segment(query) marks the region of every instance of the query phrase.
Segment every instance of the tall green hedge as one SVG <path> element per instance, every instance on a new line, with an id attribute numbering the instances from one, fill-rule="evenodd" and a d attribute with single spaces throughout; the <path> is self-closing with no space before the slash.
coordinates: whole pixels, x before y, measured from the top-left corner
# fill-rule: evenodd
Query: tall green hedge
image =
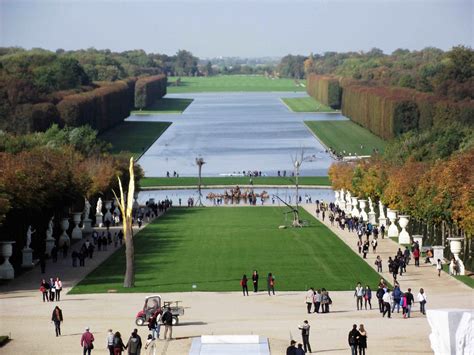
<path id="1" fill-rule="evenodd" d="M 154 76 L 140 78 L 136 81 L 135 88 L 135 107 L 141 109 L 148 107 L 153 104 L 156 100 L 161 98 L 166 95 L 167 85 L 167 77 L 164 75 L 158 75 Z"/>
<path id="2" fill-rule="evenodd" d="M 57 106 L 59 112 L 63 123 L 69 126 L 79 126 L 87 124 L 101 132 L 119 123 L 130 115 L 133 90 L 134 80 L 132 79 L 125 81 L 118 81 L 91 91 L 86 92 L 65 97 Z"/>
<path id="3" fill-rule="evenodd" d="M 330 76 L 323 76 L 314 74 L 310 74 L 307 79 L 307 90 L 308 94 L 320 102 L 331 107 L 338 110 L 341 106 L 341 98 L 342 90 L 338 79 Z"/>

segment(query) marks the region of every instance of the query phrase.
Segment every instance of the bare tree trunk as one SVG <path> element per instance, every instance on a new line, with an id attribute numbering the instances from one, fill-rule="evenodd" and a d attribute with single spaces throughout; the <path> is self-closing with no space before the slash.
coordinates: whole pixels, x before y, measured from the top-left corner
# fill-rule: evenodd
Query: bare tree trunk
<path id="1" fill-rule="evenodd" d="M 125 274 L 123 287 L 128 288 L 134 287 L 135 277 L 134 251 L 134 247 L 133 232 L 131 225 L 131 220 L 128 226 L 125 237 L 126 257 L 126 270 Z"/>

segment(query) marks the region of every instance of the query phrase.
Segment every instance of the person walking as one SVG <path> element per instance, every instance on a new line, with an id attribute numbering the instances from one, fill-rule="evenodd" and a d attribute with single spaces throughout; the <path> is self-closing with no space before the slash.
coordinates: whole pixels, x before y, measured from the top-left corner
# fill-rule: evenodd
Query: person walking
<path id="1" fill-rule="evenodd" d="M 383 317 L 385 317 L 385 314 L 388 313 L 388 318 L 391 318 L 391 306 L 390 304 L 391 300 L 391 296 L 390 291 L 388 288 L 387 290 L 384 294 L 382 299 L 383 299 L 384 306 Z"/>
<path id="2" fill-rule="evenodd" d="M 332 305 L 332 301 L 327 290 L 324 288 L 322 288 L 321 293 L 321 299 L 322 309 L 322 313 L 329 313 L 329 307 L 331 303 Z"/>
<path id="3" fill-rule="evenodd" d="M 147 350 L 147 355 L 155 355 L 156 351 L 156 342 L 154 338 L 153 338 L 151 334 L 149 334 L 146 342 L 145 345 L 144 349 Z"/>
<path id="4" fill-rule="evenodd" d="M 108 333 L 106 339 L 106 347 L 109 351 L 109 355 L 114 355 L 114 346 L 113 342 L 114 338 L 114 334 L 111 328 L 110 330 L 109 328 Z"/>
<path id="5" fill-rule="evenodd" d="M 310 314 L 311 312 L 312 304 L 313 306 L 315 292 L 313 287 L 309 288 L 311 289 L 308 289 L 305 297 L 307 308 L 307 313 Z"/>
<path id="6" fill-rule="evenodd" d="M 258 282 L 259 276 L 257 270 L 254 270 L 253 274 L 252 275 L 252 279 L 254 291 L 254 293 L 258 292 Z"/>
<path id="7" fill-rule="evenodd" d="M 414 302 L 414 297 L 412 293 L 411 292 L 411 288 L 408 288 L 408 290 L 405 294 L 406 300 L 406 312 L 405 316 L 408 318 L 410 318 L 411 312 L 411 307 Z"/>
<path id="8" fill-rule="evenodd" d="M 364 290 L 360 282 L 358 282 L 356 288 L 355 287 L 354 297 L 356 297 L 356 300 L 357 310 L 362 310 L 362 301 L 364 294 Z M 359 307 L 360 304 L 360 309 Z"/>
<path id="9" fill-rule="evenodd" d="M 305 352 L 307 352 L 311 353 L 311 347 L 309 342 L 310 326 L 307 320 L 305 320 L 303 324 L 298 327 L 301 331 L 304 349 Z"/>
<path id="10" fill-rule="evenodd" d="M 270 296 L 272 292 L 274 296 L 275 294 L 275 290 L 274 288 L 275 284 L 275 280 L 272 274 L 273 273 L 269 273 L 267 279 L 267 285 L 268 295 Z"/>
<path id="11" fill-rule="evenodd" d="M 173 317 L 172 316 L 171 309 L 168 307 L 165 313 L 163 314 L 162 319 L 163 324 L 165 325 L 165 329 L 164 338 L 166 341 L 168 332 L 169 330 L 169 338 L 167 339 L 171 340 L 172 338 L 172 321 Z"/>
<path id="12" fill-rule="evenodd" d="M 305 352 L 303 348 L 303 344 L 299 343 L 297 345 L 296 351 L 296 355 L 305 355 L 306 352 Z"/>
<path id="13" fill-rule="evenodd" d="M 358 341 L 360 334 L 358 330 L 357 331 L 357 326 L 358 325 L 354 324 L 352 330 L 349 332 L 348 337 L 348 342 L 351 349 L 351 355 L 357 355 Z"/>
<path id="14" fill-rule="evenodd" d="M 43 300 L 43 302 L 49 302 L 48 290 L 50 286 L 46 281 L 45 279 L 42 279 L 40 286 L 40 289 L 39 289 L 42 294 Z"/>
<path id="15" fill-rule="evenodd" d="M 363 255 L 363 259 L 366 259 L 367 258 L 367 254 L 369 251 L 369 243 L 367 240 L 363 245 L 362 251 Z"/>
<path id="16" fill-rule="evenodd" d="M 90 355 L 92 350 L 94 347 L 93 343 L 95 339 L 94 338 L 93 334 L 90 332 L 90 328 L 86 326 L 85 331 L 82 335 L 80 343 L 81 343 L 81 347 L 83 348 L 83 355 L 87 355 L 86 354 Z"/>
<path id="17" fill-rule="evenodd" d="M 394 313 L 395 309 L 396 306 L 397 308 L 397 313 L 399 313 L 402 295 L 402 293 L 399 286 L 397 285 L 396 285 L 392 293 L 393 303 L 391 312 Z"/>
<path id="18" fill-rule="evenodd" d="M 371 303 L 372 293 L 371 289 L 369 285 L 366 285 L 365 289 L 364 287 L 364 302 L 365 310 L 367 310 L 367 305 L 368 303 L 370 307 L 370 311 L 372 308 Z"/>
<path id="19" fill-rule="evenodd" d="M 248 285 L 247 287 L 248 280 L 246 275 L 244 274 L 240 282 L 240 284 L 242 288 L 243 296 L 248 296 Z"/>
<path id="20" fill-rule="evenodd" d="M 61 330 L 60 325 L 61 327 L 61 322 L 63 322 L 63 316 L 62 311 L 57 305 L 53 310 L 51 319 L 55 326 L 55 330 L 56 336 L 57 337 L 61 335 Z"/>
<path id="21" fill-rule="evenodd" d="M 297 341 L 291 340 L 289 345 L 286 350 L 286 355 L 296 355 L 296 348 L 295 346 L 296 342 Z"/>
<path id="22" fill-rule="evenodd" d="M 439 260 L 438 258 L 436 267 L 438 272 L 438 277 L 440 277 L 442 269 L 442 263 L 440 259 Z"/>
<path id="23" fill-rule="evenodd" d="M 60 301 L 60 294 L 62 290 L 62 281 L 58 278 L 60 277 L 56 277 L 56 280 L 54 281 L 55 295 L 56 301 Z"/>
<path id="24" fill-rule="evenodd" d="M 128 351 L 128 355 L 139 355 L 141 350 L 142 345 L 141 338 L 138 334 L 138 330 L 134 329 L 125 347 Z"/>
<path id="25" fill-rule="evenodd" d="M 420 290 L 417 296 L 417 299 L 420 305 L 420 311 L 423 315 L 427 314 L 425 312 L 425 307 L 427 300 L 427 298 L 426 293 L 425 293 L 423 288 L 420 288 Z"/>
<path id="26" fill-rule="evenodd" d="M 371 243 L 373 251 L 373 253 L 376 253 L 376 250 L 378 243 L 376 238 L 374 238 Z"/>
<path id="27" fill-rule="evenodd" d="M 120 332 L 117 331 L 114 335 L 113 344 L 114 351 L 114 355 L 121 355 L 123 350 L 125 350 L 126 349 L 124 344 L 123 343 Z"/>
<path id="28" fill-rule="evenodd" d="M 419 265 L 420 251 L 418 247 L 416 247 L 413 252 L 414 262 L 415 260 L 415 266 L 418 267 L 419 267 Z"/>
<path id="29" fill-rule="evenodd" d="M 363 324 L 360 324 L 359 329 L 358 345 L 359 351 L 359 355 L 365 355 L 365 350 L 367 347 L 367 333 L 365 329 Z"/>
<path id="30" fill-rule="evenodd" d="M 321 303 L 322 298 L 321 291 L 319 288 L 316 293 L 315 291 L 314 294 L 313 298 L 314 308 L 314 313 L 319 313 L 319 311 Z"/>

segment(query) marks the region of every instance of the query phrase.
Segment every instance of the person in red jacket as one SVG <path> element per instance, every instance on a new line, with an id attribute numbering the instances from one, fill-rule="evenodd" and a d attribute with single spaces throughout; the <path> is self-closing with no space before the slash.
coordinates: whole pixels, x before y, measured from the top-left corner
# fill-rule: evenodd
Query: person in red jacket
<path id="1" fill-rule="evenodd" d="M 415 262 L 415 266 L 419 267 L 419 264 L 420 252 L 419 248 L 415 248 L 413 252 L 413 254 Z"/>
<path id="2" fill-rule="evenodd" d="M 81 340 L 81 347 L 83 347 L 83 355 L 86 355 L 86 353 L 89 355 L 91 354 L 91 350 L 94 348 L 93 344 L 94 340 L 95 340 L 93 335 L 90 331 L 89 327 L 85 327 L 85 331 L 82 335 Z"/>
<path id="3" fill-rule="evenodd" d="M 248 280 L 246 275 L 244 274 L 240 282 L 241 288 L 242 286 L 243 295 L 245 296 L 247 295 L 248 297 L 248 285 L 247 287 Z"/>

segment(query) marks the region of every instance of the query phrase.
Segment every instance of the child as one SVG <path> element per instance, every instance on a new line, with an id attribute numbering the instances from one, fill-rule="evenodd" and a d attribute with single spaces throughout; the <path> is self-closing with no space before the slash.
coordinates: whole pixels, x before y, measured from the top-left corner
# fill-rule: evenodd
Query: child
<path id="1" fill-rule="evenodd" d="M 440 259 L 437 260 L 437 265 L 436 267 L 438 271 L 438 276 L 439 278 L 441 273 L 442 267 L 442 263 Z"/>
<path id="2" fill-rule="evenodd" d="M 155 354 L 156 345 L 155 338 L 154 340 L 151 334 L 149 334 L 145 345 L 145 350 L 149 349 L 148 352 L 149 355 Z"/>

